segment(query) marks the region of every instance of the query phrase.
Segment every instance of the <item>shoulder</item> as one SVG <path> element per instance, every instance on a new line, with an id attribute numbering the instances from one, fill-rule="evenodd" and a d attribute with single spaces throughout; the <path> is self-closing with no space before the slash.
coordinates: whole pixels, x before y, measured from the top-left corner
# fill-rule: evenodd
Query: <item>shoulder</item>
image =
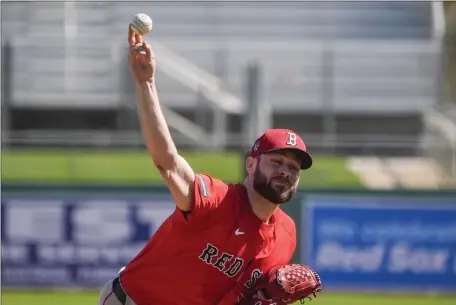
<path id="1" fill-rule="evenodd" d="M 194 185 L 196 194 L 207 200 L 216 200 L 221 203 L 222 202 L 232 202 L 242 203 L 247 197 L 245 187 L 244 185 L 240 183 L 234 184 L 225 182 L 208 174 L 202 173 L 195 173 L 195 180 Z"/>
<path id="2" fill-rule="evenodd" d="M 208 174 L 202 173 L 195 173 L 195 185 L 196 191 L 200 193 L 203 197 L 224 197 L 228 191 L 229 187 L 226 183 L 219 179 L 215 178 Z"/>
<path id="3" fill-rule="evenodd" d="M 242 201 L 241 199 L 246 197 L 246 193 L 245 186 L 240 183 L 235 184 L 231 183 L 227 183 L 208 174 L 204 174 L 196 173 L 195 176 L 195 181 L 197 185 L 200 189 L 200 193 L 205 194 L 209 196 L 212 194 L 222 200 L 229 200 Z"/>
<path id="4" fill-rule="evenodd" d="M 228 186 L 227 193 L 230 195 L 235 196 L 239 198 L 243 198 L 246 200 L 248 200 L 246 189 L 244 185 L 240 183 L 236 183 L 238 184 L 228 184 Z"/>
<path id="5" fill-rule="evenodd" d="M 292 238 L 296 237 L 296 226 L 294 221 L 289 215 L 285 213 L 282 209 L 278 208 L 275 216 L 278 227 L 278 229 L 284 232 Z"/>

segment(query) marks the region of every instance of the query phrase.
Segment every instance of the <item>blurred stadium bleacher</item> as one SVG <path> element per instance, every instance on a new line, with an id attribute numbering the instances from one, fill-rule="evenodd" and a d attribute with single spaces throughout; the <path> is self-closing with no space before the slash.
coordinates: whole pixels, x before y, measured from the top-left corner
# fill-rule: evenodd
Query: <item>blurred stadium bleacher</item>
<path id="1" fill-rule="evenodd" d="M 364 155 L 380 157 L 433 157 L 440 165 L 441 157 L 432 156 L 436 146 L 446 151 L 443 169 L 454 168 L 454 145 L 439 129 L 440 123 L 433 124 L 431 133 L 426 118 L 428 111 L 434 110 L 441 100 L 442 12 L 434 2 L 229 2 L 109 2 L 83 1 L 77 2 L 2 2 L 2 46 L 7 46 L 7 62 L 2 67 L 8 86 L 3 94 L 3 103 L 9 115 L 3 126 L 7 131 L 3 145 L 20 146 L 34 145 L 69 146 L 77 136 L 79 145 L 100 145 L 141 146 L 142 142 L 138 129 L 133 91 L 125 60 L 125 39 L 126 27 L 132 15 L 140 11 L 150 14 L 154 21 L 154 30 L 149 38 L 155 47 L 158 63 L 157 83 L 176 142 L 182 147 L 243 148 L 250 142 L 245 135 L 247 101 L 246 97 L 247 67 L 254 61 L 262 70 L 259 92 L 263 104 L 271 107 L 272 126 L 292 128 L 303 134 L 314 152 L 347 155 Z"/>

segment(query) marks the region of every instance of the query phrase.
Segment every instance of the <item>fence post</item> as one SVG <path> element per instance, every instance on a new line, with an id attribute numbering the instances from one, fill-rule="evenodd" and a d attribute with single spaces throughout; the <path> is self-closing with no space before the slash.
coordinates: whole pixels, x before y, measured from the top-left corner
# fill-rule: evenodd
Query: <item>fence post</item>
<path id="1" fill-rule="evenodd" d="M 8 40 L 1 48 L 1 104 L 2 102 L 1 109 L 1 119 L 2 141 L 1 145 L 3 148 L 8 145 L 8 139 L 10 138 L 8 134 L 10 131 L 10 108 L 12 96 L 12 48 L 11 44 Z M 4 133 L 4 132 L 6 132 L 6 137 Z"/>
<path id="2" fill-rule="evenodd" d="M 247 78 L 246 85 L 246 92 L 247 110 L 244 119 L 244 136 L 242 146 L 243 156 L 247 157 L 251 146 L 258 137 L 268 128 L 272 125 L 272 111 L 271 106 L 264 95 L 264 90 L 262 74 L 262 70 L 258 63 L 254 62 L 247 66 L 246 77 Z M 245 160 L 243 160 L 243 168 L 245 174 Z"/>
<path id="3" fill-rule="evenodd" d="M 324 151 L 326 152 L 334 153 L 336 147 L 337 129 L 335 113 L 334 96 L 334 84 L 335 80 L 334 69 L 334 58 L 335 54 L 330 44 L 327 44 L 323 52 L 323 60 L 322 73 L 323 79 L 322 102 L 323 110 L 322 108 L 323 120 L 323 143 Z"/>

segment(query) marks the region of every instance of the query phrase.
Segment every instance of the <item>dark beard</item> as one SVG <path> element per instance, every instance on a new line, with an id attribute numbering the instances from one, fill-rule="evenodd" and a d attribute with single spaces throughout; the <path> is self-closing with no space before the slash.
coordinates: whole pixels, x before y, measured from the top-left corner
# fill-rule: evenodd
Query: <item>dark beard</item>
<path id="1" fill-rule="evenodd" d="M 274 204 L 280 205 L 285 203 L 289 201 L 292 197 L 294 192 L 291 188 L 286 192 L 282 192 L 275 190 L 272 186 L 270 181 L 268 182 L 265 176 L 261 172 L 258 166 L 255 171 L 254 176 L 253 186 L 254 190 L 267 200 Z"/>

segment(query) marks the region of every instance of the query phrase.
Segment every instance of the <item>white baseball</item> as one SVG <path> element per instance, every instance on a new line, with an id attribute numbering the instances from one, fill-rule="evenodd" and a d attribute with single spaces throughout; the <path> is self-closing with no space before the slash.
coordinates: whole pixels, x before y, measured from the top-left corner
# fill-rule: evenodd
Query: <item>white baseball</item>
<path id="1" fill-rule="evenodd" d="M 147 14 L 139 13 L 134 16 L 132 21 L 130 24 L 132 31 L 141 36 L 148 34 L 152 29 L 152 20 Z"/>

